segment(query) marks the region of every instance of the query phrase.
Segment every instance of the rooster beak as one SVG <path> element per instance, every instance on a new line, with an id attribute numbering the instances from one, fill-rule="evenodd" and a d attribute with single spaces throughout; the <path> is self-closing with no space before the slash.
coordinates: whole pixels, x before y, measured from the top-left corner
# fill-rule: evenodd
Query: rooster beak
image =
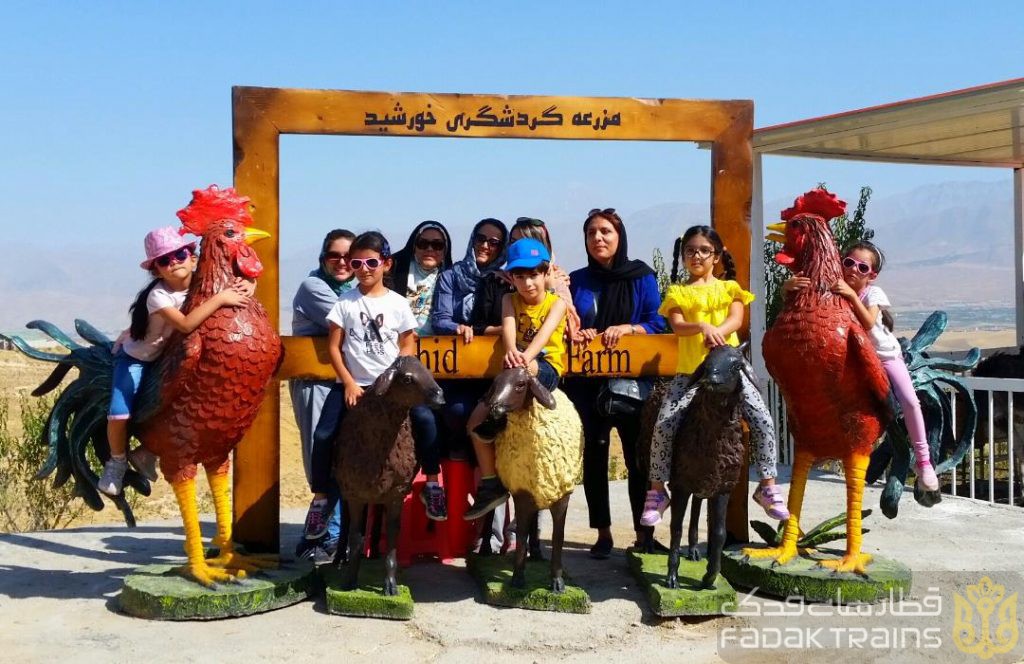
<path id="1" fill-rule="evenodd" d="M 785 236 L 786 222 L 778 222 L 776 223 L 767 225 L 766 227 L 769 232 L 766 236 L 766 239 L 776 242 L 785 243 L 786 239 Z"/>
<path id="2" fill-rule="evenodd" d="M 247 245 L 251 245 L 260 240 L 270 238 L 270 234 L 262 230 L 250 227 L 245 227 L 245 241 Z"/>

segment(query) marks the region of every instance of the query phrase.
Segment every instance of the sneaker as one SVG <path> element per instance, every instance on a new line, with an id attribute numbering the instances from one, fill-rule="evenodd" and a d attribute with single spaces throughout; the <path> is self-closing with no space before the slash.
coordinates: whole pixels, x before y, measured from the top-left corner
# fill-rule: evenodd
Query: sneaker
<path id="1" fill-rule="evenodd" d="M 790 514 L 787 508 L 781 489 L 776 485 L 759 485 L 753 495 L 753 500 L 764 509 L 767 515 L 773 519 L 781 521 L 789 518 Z"/>
<path id="2" fill-rule="evenodd" d="M 665 492 L 660 490 L 652 489 L 647 492 L 644 506 L 640 521 L 641 526 L 651 527 L 660 523 L 663 514 L 670 504 L 670 500 L 669 495 Z"/>
<path id="3" fill-rule="evenodd" d="M 304 528 L 304 538 L 307 540 L 315 540 L 324 535 L 327 530 L 329 516 L 327 513 L 328 501 L 325 499 L 314 499 L 310 504 L 306 517 Z"/>
<path id="4" fill-rule="evenodd" d="M 140 446 L 128 452 L 127 459 L 131 466 L 150 482 L 154 482 L 158 480 L 157 464 L 158 458 L 143 446 Z"/>
<path id="5" fill-rule="evenodd" d="M 937 491 L 939 488 L 939 483 L 933 467 L 929 460 L 924 462 L 916 464 L 917 481 L 921 483 L 922 488 L 927 491 Z"/>
<path id="6" fill-rule="evenodd" d="M 315 565 L 319 565 L 328 564 L 333 562 L 338 549 L 339 544 L 338 540 L 333 540 L 320 543 L 314 549 L 312 558 Z"/>
<path id="7" fill-rule="evenodd" d="M 477 490 L 473 505 L 464 515 L 464 520 L 471 521 L 486 515 L 505 502 L 509 496 L 508 491 L 497 478 L 489 478 L 482 481 Z"/>
<path id="8" fill-rule="evenodd" d="M 430 519 L 436 521 L 447 521 L 447 510 L 446 497 L 443 488 L 435 483 L 427 483 L 420 493 L 420 499 L 426 509 L 426 516 Z"/>
<path id="9" fill-rule="evenodd" d="M 109 496 L 116 496 L 121 494 L 123 490 L 123 481 L 124 475 L 127 469 L 127 459 L 116 459 L 112 457 L 104 464 L 103 472 L 98 482 L 98 489 L 103 493 Z"/>

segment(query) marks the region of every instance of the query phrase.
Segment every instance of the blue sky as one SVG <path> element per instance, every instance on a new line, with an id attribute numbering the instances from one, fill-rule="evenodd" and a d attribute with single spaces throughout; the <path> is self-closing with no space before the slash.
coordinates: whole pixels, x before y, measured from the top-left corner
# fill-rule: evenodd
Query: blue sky
<path id="1" fill-rule="evenodd" d="M 0 217 L 6 238 L 35 245 L 102 244 L 113 247 L 138 247 L 147 229 L 171 222 L 193 188 L 232 178 L 230 88 L 235 85 L 444 92 L 754 99 L 757 127 L 1021 76 L 1024 53 L 1020 2 L 844 3 L 613 3 L 591 2 L 308 3 L 6 2 L 0 14 L 0 193 L 5 201 Z M 460 230 L 482 216 L 540 215 L 575 232 L 583 212 L 593 206 L 614 206 L 627 213 L 664 203 L 707 201 L 708 154 L 689 144 L 621 143 L 325 137 L 282 137 L 282 219 L 288 229 L 282 253 L 312 247 L 331 226 L 380 227 L 400 240 L 417 220 L 436 217 Z M 854 201 L 860 184 L 871 184 L 879 196 L 942 180 L 1010 178 L 1005 170 L 917 168 L 778 158 L 766 162 L 765 200 L 794 196 L 821 180 Z"/>

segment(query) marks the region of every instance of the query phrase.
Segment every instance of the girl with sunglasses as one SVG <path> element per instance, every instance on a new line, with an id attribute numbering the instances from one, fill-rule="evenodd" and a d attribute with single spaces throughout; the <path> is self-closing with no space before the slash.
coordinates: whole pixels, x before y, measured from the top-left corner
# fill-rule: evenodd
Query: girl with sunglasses
<path id="1" fill-rule="evenodd" d="M 108 413 L 107 434 L 111 455 L 105 463 L 98 485 L 100 491 L 111 496 L 119 495 L 123 489 L 123 479 L 129 461 L 141 473 L 152 481 L 157 479 L 156 458 L 141 446 L 128 455 L 128 426 L 134 399 L 141 385 L 143 373 L 162 353 L 173 333 L 189 334 L 221 306 L 241 307 L 247 303 L 255 288 L 253 284 L 240 279 L 186 314 L 181 312 L 197 261 L 195 253 L 196 243 L 183 238 L 172 226 L 152 230 L 144 239 L 146 258 L 139 266 L 153 275 L 152 281 L 140 291 L 130 308 L 131 326 L 119 335 L 112 349 L 115 356 L 113 368 L 111 401 Z"/>
<path id="2" fill-rule="evenodd" d="M 312 558 L 316 564 L 333 560 L 341 534 L 341 500 L 337 484 L 330 472 L 315 471 L 312 464 L 313 434 L 320 419 L 326 398 L 334 384 L 333 380 L 296 378 L 288 381 L 293 411 L 299 433 L 304 470 L 316 510 L 329 513 L 327 531 L 321 538 L 312 540 L 301 537 L 295 549 L 296 558 Z M 354 275 L 348 264 L 350 246 L 357 236 L 345 229 L 333 229 L 327 233 L 322 242 L 317 266 L 300 284 L 293 299 L 292 336 L 327 337 L 329 332 L 328 314 L 341 295 L 355 287 Z"/>
<path id="3" fill-rule="evenodd" d="M 843 278 L 832 286 L 831 291 L 849 301 L 857 319 L 868 333 L 880 361 L 887 374 L 894 393 L 900 403 L 914 452 L 917 477 L 925 490 L 938 491 L 938 480 L 931 463 L 924 422 L 919 402 L 902 355 L 900 344 L 891 330 L 892 326 L 891 318 L 886 310 L 891 305 L 884 291 L 873 283 L 884 263 L 883 253 L 871 242 L 860 241 L 847 250 L 842 261 Z M 811 285 L 808 278 L 798 274 L 783 284 L 786 291 L 800 290 Z"/>
<path id="4" fill-rule="evenodd" d="M 357 283 L 355 288 L 341 295 L 327 317 L 330 327 L 328 338 L 329 355 L 337 380 L 326 399 L 313 438 L 313 473 L 331 476 L 334 445 L 345 445 L 343 422 L 346 411 L 357 404 L 365 391 L 400 356 L 415 356 L 417 322 L 407 300 L 387 287 L 384 279 L 394 265 L 390 248 L 382 233 L 371 231 L 359 235 L 350 245 L 348 262 Z M 436 447 L 437 429 L 431 409 L 421 405 L 411 409 L 409 413 L 417 458 L 428 481 L 420 497 L 425 504 L 428 518 L 440 521 L 447 520 L 446 500 L 439 484 L 440 461 Z M 307 513 L 304 536 L 310 540 L 320 538 L 327 530 L 327 504 L 320 510 L 314 502 Z"/>
<path id="5" fill-rule="evenodd" d="M 438 276 L 452 265 L 450 236 L 446 228 L 440 222 L 429 220 L 417 225 L 411 233 L 405 246 L 394 254 L 393 261 L 394 267 L 389 276 L 390 286 L 394 291 L 408 300 L 418 323 L 416 333 L 421 337 L 433 334 L 430 316 Z"/>

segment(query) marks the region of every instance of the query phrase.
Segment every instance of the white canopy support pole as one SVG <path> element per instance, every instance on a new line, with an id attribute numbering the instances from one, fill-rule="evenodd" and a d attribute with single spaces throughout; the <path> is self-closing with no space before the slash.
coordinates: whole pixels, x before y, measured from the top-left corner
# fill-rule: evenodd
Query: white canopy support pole
<path id="1" fill-rule="evenodd" d="M 1014 246 L 1016 337 L 1018 349 L 1024 345 L 1024 168 L 1016 168 L 1013 175 L 1014 189 Z"/>
<path id="2" fill-rule="evenodd" d="M 762 353 L 762 342 L 766 328 L 766 313 L 767 301 L 764 274 L 764 255 L 763 248 L 765 237 L 765 230 L 763 205 L 762 156 L 760 152 L 755 150 L 753 154 L 753 174 L 751 212 L 750 282 L 751 291 L 756 298 L 750 310 L 750 344 L 752 363 L 755 373 L 760 379 L 762 389 L 767 399 L 767 382 L 768 376 Z"/>

